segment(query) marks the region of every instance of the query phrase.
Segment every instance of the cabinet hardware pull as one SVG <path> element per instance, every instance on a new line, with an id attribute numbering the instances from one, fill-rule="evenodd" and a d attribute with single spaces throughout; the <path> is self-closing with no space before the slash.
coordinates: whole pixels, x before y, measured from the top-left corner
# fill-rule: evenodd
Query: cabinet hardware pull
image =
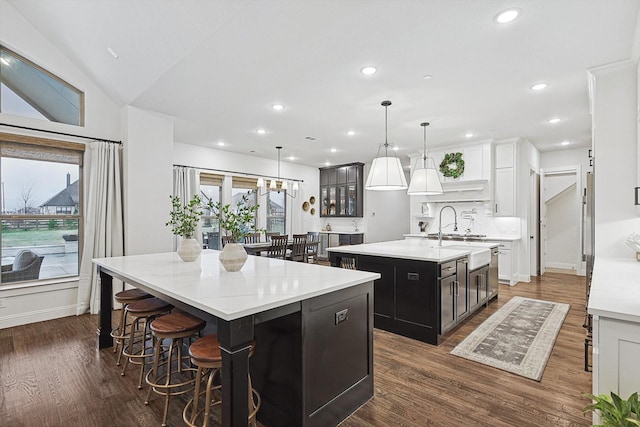
<path id="1" fill-rule="evenodd" d="M 455 286 L 456 290 L 455 295 L 457 298 L 459 295 L 459 281 L 454 281 Z"/>
<path id="2" fill-rule="evenodd" d="M 456 269 L 455 267 L 448 267 L 444 270 L 448 271 L 452 271 Z"/>

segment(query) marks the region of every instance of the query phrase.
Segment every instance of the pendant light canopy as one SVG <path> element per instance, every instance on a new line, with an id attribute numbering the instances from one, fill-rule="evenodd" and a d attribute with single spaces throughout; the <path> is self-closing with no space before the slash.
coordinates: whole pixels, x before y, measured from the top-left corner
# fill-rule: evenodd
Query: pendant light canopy
<path id="1" fill-rule="evenodd" d="M 391 101 L 386 100 L 380 104 L 385 107 L 385 143 L 380 145 L 376 157 L 372 162 L 371 168 L 365 186 L 367 190 L 385 191 L 396 190 L 402 190 L 407 188 L 407 184 L 404 172 L 400 161 L 395 154 L 389 155 L 388 150 L 392 145 L 388 143 L 387 136 L 387 108 L 391 105 Z M 381 155 L 381 149 L 385 150 Z"/>
<path id="2" fill-rule="evenodd" d="M 422 161 L 422 167 L 418 167 L 417 161 L 413 172 L 407 194 L 412 195 L 435 195 L 443 193 L 442 185 L 439 179 L 437 170 L 433 159 L 427 157 L 426 136 L 426 128 L 429 124 L 428 121 L 420 124 L 424 130 L 424 143 Z"/>

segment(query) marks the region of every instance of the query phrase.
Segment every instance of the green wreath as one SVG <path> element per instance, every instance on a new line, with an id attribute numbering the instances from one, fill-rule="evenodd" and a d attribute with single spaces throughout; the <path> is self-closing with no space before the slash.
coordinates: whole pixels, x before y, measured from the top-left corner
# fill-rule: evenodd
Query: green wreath
<path id="1" fill-rule="evenodd" d="M 444 158 L 440 164 L 439 169 L 443 176 L 457 178 L 461 176 L 464 172 L 464 166 L 465 162 L 462 158 L 462 153 L 459 152 L 455 153 L 451 153 L 445 154 Z"/>

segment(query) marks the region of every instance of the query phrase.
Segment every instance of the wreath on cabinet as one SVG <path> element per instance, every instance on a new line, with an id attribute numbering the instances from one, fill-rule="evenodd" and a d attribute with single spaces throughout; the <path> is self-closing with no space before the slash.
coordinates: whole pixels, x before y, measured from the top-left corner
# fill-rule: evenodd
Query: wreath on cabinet
<path id="1" fill-rule="evenodd" d="M 440 172 L 446 177 L 459 178 L 464 172 L 464 166 L 465 162 L 462 158 L 462 153 L 458 152 L 454 153 L 449 153 L 445 154 L 444 158 L 440 164 L 439 167 Z"/>

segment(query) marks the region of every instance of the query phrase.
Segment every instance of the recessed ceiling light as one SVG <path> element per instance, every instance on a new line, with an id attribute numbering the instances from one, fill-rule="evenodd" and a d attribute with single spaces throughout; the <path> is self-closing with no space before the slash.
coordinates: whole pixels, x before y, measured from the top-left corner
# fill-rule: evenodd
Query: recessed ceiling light
<path id="1" fill-rule="evenodd" d="M 399 150 L 399 147 L 398 146 L 394 146 L 392 149 L 392 150 L 397 151 Z"/>
<path id="2" fill-rule="evenodd" d="M 221 147 L 225 146 L 225 143 L 222 141 L 218 142 L 217 145 Z"/>
<path id="3" fill-rule="evenodd" d="M 464 135 L 466 138 L 470 138 L 474 136 L 473 133 L 467 133 Z"/>
<path id="4" fill-rule="evenodd" d="M 295 157 L 294 156 L 290 156 L 287 158 L 291 161 L 294 161 L 295 159 Z"/>
<path id="5" fill-rule="evenodd" d="M 552 124 L 558 123 L 562 120 L 559 118 L 553 118 L 547 121 Z"/>
<path id="6" fill-rule="evenodd" d="M 367 75 L 371 75 L 376 73 L 377 72 L 377 68 L 373 66 L 365 66 L 360 70 L 362 74 Z"/>
<path id="7" fill-rule="evenodd" d="M 494 19 L 498 23 L 502 24 L 511 22 L 515 20 L 520 14 L 520 10 L 518 9 L 508 9 L 496 15 Z"/>
<path id="8" fill-rule="evenodd" d="M 562 141 L 560 144 L 560 145 L 565 146 L 572 144 L 568 141 Z"/>
<path id="9" fill-rule="evenodd" d="M 259 134 L 266 134 L 267 131 L 264 129 L 258 129 L 255 131 Z"/>
<path id="10" fill-rule="evenodd" d="M 332 148 L 329 150 L 333 153 L 337 152 L 337 149 L 336 148 Z"/>
<path id="11" fill-rule="evenodd" d="M 119 55 L 109 46 L 108 45 L 107 50 L 115 59 L 118 59 L 119 57 Z"/>
<path id="12" fill-rule="evenodd" d="M 424 74 L 423 79 L 428 80 L 432 79 L 432 75 L 427 75 L 429 74 L 425 75 Z"/>
<path id="13" fill-rule="evenodd" d="M 327 161 L 327 162 L 324 163 L 325 166 L 330 166 L 331 163 Z"/>
<path id="14" fill-rule="evenodd" d="M 531 86 L 531 88 L 532 90 L 539 91 L 544 89 L 547 88 L 548 84 L 546 83 L 538 83 Z"/>
<path id="15" fill-rule="evenodd" d="M 353 136 L 357 133 L 353 130 L 350 130 L 345 133 L 349 136 Z"/>
<path id="16" fill-rule="evenodd" d="M 275 111 L 281 111 L 285 109 L 284 105 L 280 104 L 274 104 L 270 107 Z"/>

